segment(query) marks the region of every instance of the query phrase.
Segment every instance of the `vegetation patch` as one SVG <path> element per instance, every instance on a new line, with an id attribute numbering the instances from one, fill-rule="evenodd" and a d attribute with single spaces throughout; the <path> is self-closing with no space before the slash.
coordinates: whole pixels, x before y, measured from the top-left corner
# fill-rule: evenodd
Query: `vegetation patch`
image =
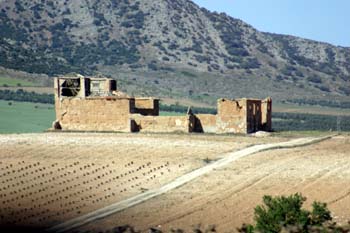
<path id="1" fill-rule="evenodd" d="M 23 86 L 36 86 L 38 85 L 32 82 L 21 79 L 12 78 L 4 77 L 0 77 L 0 86 L 5 87 L 11 87 L 18 86 L 16 87 Z"/>
<path id="2" fill-rule="evenodd" d="M 272 126 L 274 131 L 298 131 L 313 130 L 330 131 L 328 130 L 335 131 L 350 131 L 350 116 L 336 116 L 315 114 L 297 113 L 278 113 L 274 112 L 272 120 L 273 122 Z"/>
<path id="3" fill-rule="evenodd" d="M 290 196 L 276 196 L 278 197 L 266 196 L 263 197 L 263 204 L 256 207 L 254 211 L 254 216 L 255 224 L 244 225 L 238 232 L 268 232 L 272 233 L 285 232 L 305 232 L 303 233 L 312 232 L 349 232 L 343 228 L 335 226 L 337 225 L 331 222 L 332 218 L 331 213 L 328 209 L 326 203 L 317 202 L 313 202 L 311 211 L 302 208 L 304 202 L 307 199 L 298 193 Z"/>
<path id="4" fill-rule="evenodd" d="M 52 94 L 48 94 L 42 93 L 44 94 L 40 94 L 33 92 L 29 92 L 25 91 L 22 89 L 18 89 L 17 91 L 5 90 L 0 90 L 0 100 L 5 100 L 9 101 L 11 100 L 13 101 L 26 102 L 42 103 L 46 104 L 54 104 L 54 95 Z"/>
<path id="5" fill-rule="evenodd" d="M 0 133 L 23 133 L 42 132 L 47 129 L 50 128 L 52 123 L 55 119 L 55 113 L 53 105 L 33 103 L 21 102 L 6 101 L 0 100 Z"/>

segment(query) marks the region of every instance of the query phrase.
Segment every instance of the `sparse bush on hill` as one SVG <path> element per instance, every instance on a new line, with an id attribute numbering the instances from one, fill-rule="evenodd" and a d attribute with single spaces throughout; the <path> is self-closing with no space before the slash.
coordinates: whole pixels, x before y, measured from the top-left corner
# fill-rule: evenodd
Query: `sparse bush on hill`
<path id="1" fill-rule="evenodd" d="M 339 87 L 339 90 L 343 92 L 345 94 L 349 96 L 350 94 L 350 87 L 342 86 L 343 87 Z"/>
<path id="2" fill-rule="evenodd" d="M 328 87 L 323 85 L 320 85 L 316 87 L 322 91 L 327 92 L 331 92 L 331 91 Z"/>
<path id="3" fill-rule="evenodd" d="M 320 77 L 313 75 L 315 76 L 311 76 L 306 79 L 310 82 L 317 83 L 322 83 L 322 79 Z"/>

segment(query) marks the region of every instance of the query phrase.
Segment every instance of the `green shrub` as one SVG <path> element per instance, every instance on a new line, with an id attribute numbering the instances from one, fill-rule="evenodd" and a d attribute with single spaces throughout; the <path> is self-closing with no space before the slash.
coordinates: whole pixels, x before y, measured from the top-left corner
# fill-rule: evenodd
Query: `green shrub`
<path id="1" fill-rule="evenodd" d="M 296 232 L 310 232 L 310 229 L 314 227 L 322 227 L 325 223 L 329 223 L 332 219 L 330 212 L 325 203 L 314 202 L 312 206 L 312 212 L 301 208 L 306 198 L 299 193 L 288 196 L 279 196 L 275 197 L 267 196 L 263 196 L 263 205 L 259 205 L 255 208 L 254 217 L 256 224 L 254 225 L 243 225 L 241 229 L 238 230 L 241 232 L 270 232 L 268 233 L 280 232 L 284 229 L 287 229 L 291 227 L 295 227 L 299 230 Z"/>
<path id="2" fill-rule="evenodd" d="M 297 194 L 287 197 L 282 196 L 274 198 L 270 196 L 264 196 L 263 201 L 265 206 L 257 206 L 255 209 L 255 216 L 256 224 L 255 229 L 262 232 L 280 232 L 282 226 L 295 225 L 300 225 L 304 227 L 308 225 L 308 217 L 309 213 L 306 211 L 301 209 L 302 205 L 305 200 L 301 195 Z"/>
<path id="3" fill-rule="evenodd" d="M 320 226 L 324 223 L 328 221 L 332 220 L 331 213 L 327 208 L 327 206 L 325 203 L 315 202 L 314 202 L 312 206 L 311 219 L 311 225 L 316 226 Z"/>

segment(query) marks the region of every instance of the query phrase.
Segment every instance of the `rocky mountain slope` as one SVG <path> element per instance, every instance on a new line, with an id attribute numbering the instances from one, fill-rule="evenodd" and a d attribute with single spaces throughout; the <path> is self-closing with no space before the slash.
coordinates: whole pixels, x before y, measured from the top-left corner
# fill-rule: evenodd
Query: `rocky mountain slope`
<path id="1" fill-rule="evenodd" d="M 16 0 L 12 1 L 0 1 L 0 66 L 30 72 L 54 75 L 72 72 L 89 73 L 100 72 L 120 79 L 124 89 L 130 92 L 139 92 L 175 97 L 184 96 L 210 102 L 215 98 L 223 95 L 231 97 L 244 96 L 261 97 L 269 95 L 285 100 L 300 98 L 320 98 L 332 96 L 336 99 L 346 99 L 350 94 L 350 48 L 336 47 L 329 44 L 288 36 L 260 32 L 242 21 L 226 15 L 208 11 L 187 0 L 78 0 L 74 1 L 34 0 Z"/>

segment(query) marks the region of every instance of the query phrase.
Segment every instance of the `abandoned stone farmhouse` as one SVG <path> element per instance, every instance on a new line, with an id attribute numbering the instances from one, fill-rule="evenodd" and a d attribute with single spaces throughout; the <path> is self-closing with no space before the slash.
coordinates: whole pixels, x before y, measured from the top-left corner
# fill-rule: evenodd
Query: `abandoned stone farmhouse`
<path id="1" fill-rule="evenodd" d="M 252 133 L 260 130 L 271 131 L 271 122 L 272 102 L 271 97 L 263 100 L 245 98 L 236 100 L 224 99 L 217 100 L 217 114 L 193 114 L 191 110 L 186 114 L 182 116 L 159 116 L 159 99 L 151 97 L 147 98 L 141 98 L 131 97 L 117 90 L 117 84 L 116 80 L 106 78 L 88 77 L 79 75 L 70 77 L 58 77 L 54 79 L 56 120 L 53 124 L 53 128 L 57 130 L 72 131 L 96 131 L 141 132 L 184 132 L 188 133 L 193 132 L 216 133 L 239 133 L 243 134 Z"/>

